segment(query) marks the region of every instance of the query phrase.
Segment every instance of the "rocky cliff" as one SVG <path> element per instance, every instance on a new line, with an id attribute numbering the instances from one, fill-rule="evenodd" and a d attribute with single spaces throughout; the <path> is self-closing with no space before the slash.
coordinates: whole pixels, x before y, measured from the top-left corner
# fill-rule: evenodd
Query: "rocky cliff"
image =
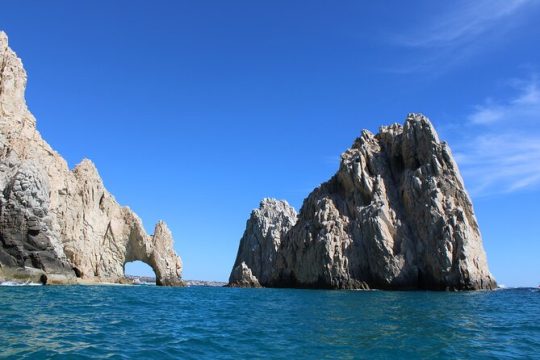
<path id="1" fill-rule="evenodd" d="M 123 279 L 125 262 L 140 260 L 150 265 L 155 270 L 158 285 L 181 285 L 182 262 L 174 251 L 172 235 L 164 222 L 157 223 L 153 236 L 147 235 L 139 218 L 129 208 L 120 206 L 106 189 L 92 161 L 84 160 L 71 171 L 66 161 L 43 140 L 36 128 L 36 121 L 27 108 L 24 96 L 27 77 L 21 61 L 9 47 L 6 34 L 0 31 L 0 278 L 17 279 L 50 283 L 101 282 L 117 282 Z"/>
<path id="2" fill-rule="evenodd" d="M 396 124 L 382 127 L 377 135 L 364 130 L 352 147 L 342 154 L 339 170 L 331 179 L 313 191 L 304 202 L 297 220 L 293 209 L 284 203 L 266 199 L 252 214 L 241 243 L 230 281 L 231 286 L 298 287 L 348 289 L 412 289 L 457 290 L 491 289 L 497 286 L 489 271 L 480 233 L 470 200 L 448 145 L 440 140 L 430 121 L 420 114 L 410 114 L 403 125 Z"/>

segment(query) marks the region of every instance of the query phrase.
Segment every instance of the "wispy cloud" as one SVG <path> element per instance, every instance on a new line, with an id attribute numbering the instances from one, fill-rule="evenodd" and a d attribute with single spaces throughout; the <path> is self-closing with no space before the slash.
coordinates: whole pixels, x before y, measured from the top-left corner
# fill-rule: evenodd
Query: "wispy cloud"
<path id="1" fill-rule="evenodd" d="M 536 76 L 531 76 L 527 81 L 514 81 L 515 94 L 505 100 L 498 100 L 488 99 L 482 104 L 475 107 L 473 112 L 467 118 L 466 125 L 463 130 L 474 135 L 456 144 L 456 159 L 461 168 L 464 177 L 473 194 L 478 195 L 505 193 L 531 188 L 540 187 L 540 87 Z"/>
<path id="2" fill-rule="evenodd" d="M 537 76 L 532 76 L 531 79 L 525 82 L 521 81 L 514 81 L 519 90 L 519 94 L 515 98 L 511 99 L 505 103 L 498 103 L 491 99 L 487 99 L 484 104 L 476 106 L 474 112 L 469 115 L 469 121 L 474 124 L 483 125 L 494 124 L 509 120 L 518 121 L 522 123 L 534 121 L 538 121 L 540 114 L 540 88 L 537 80 Z"/>
<path id="3" fill-rule="evenodd" d="M 532 0 L 476 0 L 478 1 L 456 2 L 450 2 L 454 6 L 446 12 L 448 13 L 435 17 L 433 22 L 429 23 L 426 27 L 418 28 L 415 34 L 410 34 L 401 37 L 401 44 L 413 47 L 450 47 L 461 46 L 466 43 L 473 41 L 478 37 L 495 27 L 502 21 L 515 14 L 518 10 Z"/>
<path id="4" fill-rule="evenodd" d="M 395 36 L 393 40 L 400 46 L 410 49 L 414 54 L 409 64 L 405 61 L 397 71 L 402 72 L 413 72 L 427 70 L 433 70 L 434 66 L 440 70 L 456 64 L 484 48 L 489 41 L 485 40 L 498 39 L 517 22 L 518 17 L 529 4 L 533 4 L 535 0 L 478 0 L 474 1 L 455 1 L 443 3 L 444 8 L 439 9 L 439 13 L 431 14 L 429 21 L 412 23 L 411 30 Z"/>

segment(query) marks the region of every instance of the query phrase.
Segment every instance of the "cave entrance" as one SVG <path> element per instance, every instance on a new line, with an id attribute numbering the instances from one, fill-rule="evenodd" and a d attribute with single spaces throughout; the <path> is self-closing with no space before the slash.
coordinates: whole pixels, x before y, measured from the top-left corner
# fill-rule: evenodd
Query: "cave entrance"
<path id="1" fill-rule="evenodd" d="M 125 263 L 124 268 L 124 273 L 125 277 L 133 281 L 133 283 L 137 285 L 141 284 L 148 285 L 156 285 L 156 275 L 153 269 L 147 264 L 141 261 L 133 261 Z"/>

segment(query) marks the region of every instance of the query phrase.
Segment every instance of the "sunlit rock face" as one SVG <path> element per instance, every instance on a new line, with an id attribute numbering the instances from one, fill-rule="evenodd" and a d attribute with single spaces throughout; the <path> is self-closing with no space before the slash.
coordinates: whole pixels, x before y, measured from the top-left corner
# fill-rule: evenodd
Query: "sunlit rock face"
<path id="1" fill-rule="evenodd" d="M 182 262 L 174 251 L 172 235 L 163 221 L 157 224 L 153 235 L 147 235 L 139 218 L 129 208 L 120 206 L 105 188 L 96 168 L 90 160 L 84 160 L 71 171 L 66 161 L 43 140 L 36 128 L 36 121 L 27 108 L 24 96 L 27 78 L 21 61 L 9 47 L 6 33 L 0 33 L 0 278 L 39 281 L 48 283 L 103 282 L 123 281 L 125 262 L 140 260 L 150 265 L 155 270 L 158 285 L 181 285 Z"/>
<path id="2" fill-rule="evenodd" d="M 239 281 L 238 274 L 250 274 L 246 269 L 241 273 L 236 267 L 243 264 L 255 279 L 251 282 L 257 286 L 350 289 L 409 289 L 460 290 L 493 289 L 496 283 L 489 271 L 480 233 L 471 202 L 448 145 L 440 140 L 430 121 L 421 114 L 410 114 L 403 125 L 397 124 L 381 127 L 377 135 L 364 130 L 352 147 L 342 154 L 339 170 L 331 179 L 313 191 L 306 199 L 298 216 L 289 221 L 295 225 L 285 229 L 275 221 L 283 217 L 270 212 L 252 214 L 242 241 L 230 282 Z M 272 261 L 254 264 L 253 259 L 266 259 L 266 252 L 262 250 L 269 246 L 277 249 Z M 261 230 L 274 227 L 283 230 L 268 234 Z M 259 239 L 256 246 L 246 246 L 251 238 Z M 243 286 L 250 286 L 250 282 L 244 279 Z"/>
<path id="3" fill-rule="evenodd" d="M 229 285 L 236 287 L 258 287 L 262 284 L 268 284 L 272 279 L 272 273 L 277 259 L 278 251 L 282 239 L 292 227 L 296 223 L 297 217 L 296 211 L 286 202 L 273 199 L 263 199 L 260 204 L 259 208 L 253 211 L 247 223 L 245 232 L 240 242 L 237 259 L 229 280 Z"/>

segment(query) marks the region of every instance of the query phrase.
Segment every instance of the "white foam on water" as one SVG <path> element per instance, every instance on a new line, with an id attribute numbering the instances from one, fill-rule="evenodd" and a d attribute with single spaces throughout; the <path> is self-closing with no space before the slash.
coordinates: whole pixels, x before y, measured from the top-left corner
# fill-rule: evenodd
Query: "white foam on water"
<path id="1" fill-rule="evenodd" d="M 41 286 L 43 285 L 38 283 L 24 282 L 24 283 L 12 281 L 3 281 L 5 282 L 0 282 L 0 286 Z"/>

